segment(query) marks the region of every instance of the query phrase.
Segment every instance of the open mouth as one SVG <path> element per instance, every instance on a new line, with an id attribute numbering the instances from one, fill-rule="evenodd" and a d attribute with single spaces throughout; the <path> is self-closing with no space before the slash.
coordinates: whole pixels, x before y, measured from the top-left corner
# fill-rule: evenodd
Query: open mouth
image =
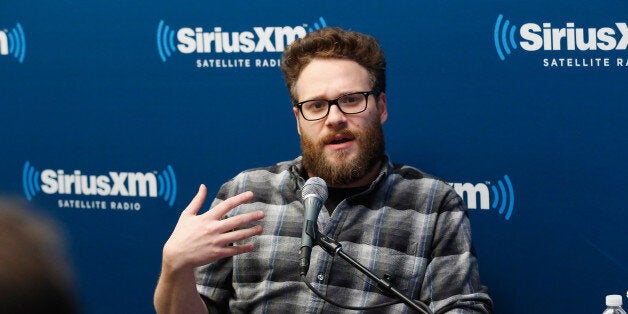
<path id="1" fill-rule="evenodd" d="M 324 142 L 328 145 L 334 145 L 341 144 L 353 141 L 355 139 L 352 135 L 346 134 L 336 134 L 326 141 Z"/>
<path id="2" fill-rule="evenodd" d="M 339 144 L 344 143 L 350 141 L 350 139 L 346 138 L 342 138 L 340 139 L 336 139 L 331 141 L 330 144 Z"/>

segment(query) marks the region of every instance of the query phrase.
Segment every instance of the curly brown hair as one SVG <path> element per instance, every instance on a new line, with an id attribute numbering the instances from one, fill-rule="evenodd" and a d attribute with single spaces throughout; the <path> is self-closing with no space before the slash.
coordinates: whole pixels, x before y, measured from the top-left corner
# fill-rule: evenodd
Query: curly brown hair
<path id="1" fill-rule="evenodd" d="M 281 69 L 293 103 L 297 103 L 298 99 L 295 88 L 296 82 L 301 72 L 313 58 L 335 58 L 352 60 L 366 68 L 369 74 L 373 90 L 385 92 L 386 84 L 386 63 L 384 54 L 379 45 L 378 41 L 372 36 L 335 27 L 328 27 L 308 33 L 304 38 L 296 39 L 283 53 L 281 64 Z"/>

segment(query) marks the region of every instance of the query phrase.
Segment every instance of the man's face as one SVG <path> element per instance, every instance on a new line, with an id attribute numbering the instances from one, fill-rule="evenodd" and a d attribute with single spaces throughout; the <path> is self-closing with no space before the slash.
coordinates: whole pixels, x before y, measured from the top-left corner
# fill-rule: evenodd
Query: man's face
<path id="1" fill-rule="evenodd" d="M 303 164 L 310 176 L 320 176 L 331 186 L 355 186 L 369 183 L 367 176 L 372 174 L 384 154 L 384 141 L 382 127 L 387 118 L 386 97 L 382 92 L 379 96 L 369 95 L 367 109 L 363 112 L 356 114 L 343 114 L 336 105 L 332 105 L 328 116 L 320 120 L 308 121 L 303 118 L 298 108 L 294 108 L 303 156 Z M 334 99 L 344 94 L 355 92 L 369 91 L 372 87 L 367 70 L 354 61 L 339 59 L 313 59 L 302 71 L 296 83 L 296 91 L 299 101 L 315 99 Z"/>

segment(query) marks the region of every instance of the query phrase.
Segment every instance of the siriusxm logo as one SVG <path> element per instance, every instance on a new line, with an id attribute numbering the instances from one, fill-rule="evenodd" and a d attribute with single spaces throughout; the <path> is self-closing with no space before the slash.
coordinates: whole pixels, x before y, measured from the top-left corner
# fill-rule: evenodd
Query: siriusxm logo
<path id="1" fill-rule="evenodd" d="M 0 30 L 0 56 L 10 55 L 17 59 L 21 63 L 23 62 L 25 57 L 26 43 L 24 32 L 22 27 L 20 23 L 17 23 L 15 27 L 10 30 Z"/>
<path id="2" fill-rule="evenodd" d="M 597 28 L 589 27 L 579 27 L 573 22 L 567 22 L 564 26 L 556 27 L 549 22 L 538 23 L 527 23 L 518 28 L 501 14 L 498 15 L 493 31 L 493 37 L 496 50 L 499 57 L 502 61 L 515 50 L 519 47 L 526 51 L 564 51 L 596 51 L 626 50 L 628 46 L 628 24 L 624 22 L 617 22 L 612 25 Z"/>
<path id="3" fill-rule="evenodd" d="M 322 17 L 311 27 L 306 24 L 297 26 L 257 27 L 242 31 L 229 31 L 217 26 L 208 31 L 201 27 L 182 27 L 177 30 L 171 29 L 162 19 L 158 24 L 156 38 L 157 50 L 160 58 L 164 63 L 176 51 L 185 54 L 205 54 L 214 53 L 218 54 L 276 52 L 281 52 L 296 39 L 304 37 L 306 33 L 327 26 L 325 21 Z"/>
<path id="4" fill-rule="evenodd" d="M 84 175 L 81 170 L 75 170 L 67 174 L 63 169 L 46 169 L 41 171 L 37 170 L 27 161 L 24 166 L 22 174 L 23 187 L 26 198 L 30 201 L 37 193 L 42 192 L 49 195 L 83 196 L 102 196 L 149 197 L 154 198 L 161 197 L 172 207 L 176 198 L 177 188 L 175 175 L 172 167 L 168 165 L 166 169 L 160 172 L 111 172 L 99 175 Z"/>
<path id="5" fill-rule="evenodd" d="M 480 209 L 485 210 L 494 209 L 498 209 L 499 214 L 503 214 L 505 219 L 509 220 L 513 214 L 515 197 L 512 183 L 508 175 L 504 175 L 503 181 L 498 179 L 497 184 L 485 183 L 471 184 L 473 183 L 449 183 L 454 189 L 465 201 L 469 209 Z"/>

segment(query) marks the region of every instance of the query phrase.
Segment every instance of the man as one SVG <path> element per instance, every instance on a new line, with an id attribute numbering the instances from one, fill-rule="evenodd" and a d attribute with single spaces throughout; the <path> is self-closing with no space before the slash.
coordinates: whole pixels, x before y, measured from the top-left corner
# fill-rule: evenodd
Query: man
<path id="1" fill-rule="evenodd" d="M 427 303 L 433 311 L 451 309 L 466 313 L 491 313 L 491 301 L 479 279 L 468 219 L 463 201 L 447 184 L 411 167 L 391 163 L 385 153 L 382 126 L 388 115 L 385 88 L 385 59 L 377 41 L 370 36 L 334 28 L 324 28 L 296 41 L 283 53 L 282 68 L 294 105 L 293 109 L 301 141 L 302 157 L 270 167 L 245 171 L 223 185 L 208 212 L 197 214 L 205 199 L 207 191 L 204 185 L 182 214 L 171 236 L 164 246 L 162 272 L 155 294 L 155 306 L 159 313 L 248 312 L 326 313 L 344 310 L 321 300 L 299 278 L 299 256 L 304 210 L 301 200 L 301 189 L 307 178 L 316 176 L 326 180 L 330 196 L 318 218 L 318 231 L 341 243 L 344 251 L 379 276 L 388 275 L 393 285 L 409 297 Z M 356 307 L 364 307 L 389 302 L 393 299 L 344 261 L 333 257 L 315 246 L 307 279 L 318 290 L 338 303 Z M 403 303 L 375 310 L 396 313 L 410 311 Z"/>

